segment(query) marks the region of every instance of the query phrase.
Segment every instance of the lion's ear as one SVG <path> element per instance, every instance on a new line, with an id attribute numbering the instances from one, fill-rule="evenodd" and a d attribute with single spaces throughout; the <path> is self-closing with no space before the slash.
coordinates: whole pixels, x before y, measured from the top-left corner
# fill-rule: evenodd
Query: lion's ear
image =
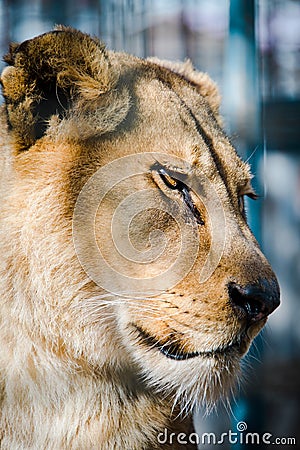
<path id="1" fill-rule="evenodd" d="M 53 31 L 24 42 L 20 45 L 14 44 L 10 47 L 10 53 L 4 57 L 9 66 L 4 69 L 1 78 L 3 89 L 3 95 L 5 99 L 9 126 L 15 137 L 17 147 L 24 150 L 34 144 L 37 139 L 44 135 L 50 118 L 54 114 L 62 117 L 71 105 L 75 102 L 92 102 L 96 100 L 103 94 L 111 90 L 117 78 L 113 75 L 105 48 L 98 40 L 71 28 L 59 27 Z"/>
<path id="2" fill-rule="evenodd" d="M 176 73 L 180 75 L 192 83 L 196 86 L 200 94 L 206 99 L 215 115 L 218 114 L 221 101 L 221 97 L 217 86 L 210 78 L 207 73 L 196 71 L 189 59 L 184 62 L 175 62 L 167 60 L 161 60 L 157 58 L 149 58 L 149 60 Z"/>

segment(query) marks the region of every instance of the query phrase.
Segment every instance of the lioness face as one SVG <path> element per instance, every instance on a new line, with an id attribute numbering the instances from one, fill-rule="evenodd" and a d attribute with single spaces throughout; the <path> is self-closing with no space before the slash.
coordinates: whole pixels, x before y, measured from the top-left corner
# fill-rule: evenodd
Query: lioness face
<path id="1" fill-rule="evenodd" d="M 76 57 L 68 61 L 75 66 L 68 75 L 62 67 L 66 62 L 52 66 L 47 82 L 49 89 L 45 89 L 37 71 L 26 78 L 26 68 L 18 56 L 32 55 L 34 47 L 41 52 L 39 71 L 47 69 L 41 58 L 53 51 L 53 60 L 69 56 L 59 54 L 57 41 L 72 31 L 65 30 L 29 42 L 15 51 L 2 78 L 4 94 L 7 102 L 7 119 L 11 129 L 12 145 L 17 153 L 13 168 L 19 175 L 18 185 L 26 205 L 22 213 L 22 227 L 32 262 L 41 247 L 48 256 L 41 266 L 35 261 L 35 271 L 44 275 L 34 277 L 32 284 L 47 278 L 47 289 L 39 287 L 45 298 L 56 292 L 56 313 L 51 322 L 52 337 L 47 336 L 47 321 L 45 317 L 45 339 L 62 339 L 69 355 L 76 354 L 76 361 L 92 361 L 93 366 L 102 365 L 101 348 L 106 347 L 106 365 L 135 367 L 151 386 L 174 395 L 191 406 L 197 401 L 214 402 L 232 387 L 242 357 L 279 302 L 279 290 L 276 278 L 247 225 L 244 203 L 244 196 L 254 197 L 249 167 L 241 161 L 221 127 L 217 110 L 218 100 L 214 85 L 205 75 L 192 72 L 189 66 L 173 66 L 157 61 L 146 61 L 120 54 L 106 54 L 106 86 L 101 91 L 92 84 L 93 70 L 100 72 L 101 58 L 95 59 L 94 40 L 86 54 L 82 49 L 81 56 L 92 60 L 87 79 L 81 69 L 76 72 Z M 17 123 L 24 118 L 19 112 L 15 118 L 12 106 L 33 95 L 34 88 L 39 89 L 34 105 L 28 101 L 31 116 L 20 131 Z M 56 91 L 60 106 L 50 108 L 41 127 L 39 104 L 47 110 L 46 95 Z M 20 83 L 31 83 L 22 98 L 11 100 L 18 74 L 11 71 L 23 69 Z M 32 124 L 38 135 L 24 133 Z M 55 246 L 56 237 L 65 247 Z M 80 43 L 84 35 L 75 35 Z M 49 308 L 44 310 L 49 321 Z M 56 112 L 63 103 L 62 112 Z"/>
<path id="2" fill-rule="evenodd" d="M 148 380 L 163 391 L 172 390 L 188 404 L 204 398 L 207 403 L 213 403 L 231 387 L 239 367 L 240 358 L 246 353 L 252 340 L 265 324 L 268 315 L 279 305 L 279 291 L 276 279 L 247 224 L 244 202 L 244 196 L 254 197 L 249 167 L 242 162 L 207 105 L 187 82 L 182 80 L 167 83 L 152 76 L 148 78 L 147 73 L 134 85 L 138 103 L 132 133 L 125 133 L 96 150 L 101 156 L 108 147 L 107 155 L 97 165 L 120 175 L 99 206 L 94 227 L 97 244 L 106 262 L 113 268 L 113 272 L 105 274 L 106 280 L 97 275 L 97 266 L 102 271 L 102 263 L 95 256 L 96 266 L 89 273 L 115 295 L 117 320 L 124 343 Z M 88 205 L 88 198 L 84 196 L 76 202 Z M 85 255 L 90 259 L 91 251 L 88 245 Z M 91 186 L 98 186 L 96 179 L 91 179 Z M 79 219 L 78 226 L 86 228 Z M 79 249 L 79 259 L 84 256 Z M 83 266 L 89 271 L 89 263 Z"/>

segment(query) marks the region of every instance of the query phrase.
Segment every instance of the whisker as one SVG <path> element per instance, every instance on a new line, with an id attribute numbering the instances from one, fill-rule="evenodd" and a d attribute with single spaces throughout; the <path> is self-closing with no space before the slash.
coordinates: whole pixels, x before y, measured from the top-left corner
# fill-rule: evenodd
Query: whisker
<path id="1" fill-rule="evenodd" d="M 246 163 L 248 163 L 252 158 L 258 149 L 259 147 L 259 145 L 257 145 L 252 152 L 245 162 Z"/>

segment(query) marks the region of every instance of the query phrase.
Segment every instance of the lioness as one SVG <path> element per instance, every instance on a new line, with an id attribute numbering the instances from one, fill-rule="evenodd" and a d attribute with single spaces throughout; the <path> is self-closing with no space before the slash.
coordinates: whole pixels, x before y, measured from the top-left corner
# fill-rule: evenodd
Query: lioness
<path id="1" fill-rule="evenodd" d="M 0 368 L 1 372 L 1 449 L 81 449 L 122 450 L 183 448 L 182 439 L 161 444 L 160 433 L 191 433 L 193 429 L 191 415 L 195 404 L 212 405 L 232 389 L 239 370 L 240 360 L 279 302 L 279 288 L 276 278 L 247 225 L 243 196 L 254 197 L 249 167 L 241 161 L 222 129 L 218 111 L 220 98 L 216 87 L 206 74 L 196 72 L 188 62 L 183 64 L 143 59 L 107 50 L 97 39 L 70 28 L 59 27 L 53 31 L 11 47 L 1 79 L 5 103 L 1 110 L 1 286 Z M 191 439 L 184 448 L 196 448 Z"/>

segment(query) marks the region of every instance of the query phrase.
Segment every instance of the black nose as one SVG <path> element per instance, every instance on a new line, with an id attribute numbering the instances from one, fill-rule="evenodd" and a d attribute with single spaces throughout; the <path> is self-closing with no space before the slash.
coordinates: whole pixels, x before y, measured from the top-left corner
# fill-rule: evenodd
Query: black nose
<path id="1" fill-rule="evenodd" d="M 280 292 L 278 284 L 275 279 L 268 281 L 264 279 L 254 284 L 250 284 L 245 286 L 241 286 L 235 283 L 229 283 L 228 288 L 230 298 L 232 305 L 240 317 L 243 317 L 252 322 L 258 321 L 266 317 L 274 311 L 280 305 Z"/>

